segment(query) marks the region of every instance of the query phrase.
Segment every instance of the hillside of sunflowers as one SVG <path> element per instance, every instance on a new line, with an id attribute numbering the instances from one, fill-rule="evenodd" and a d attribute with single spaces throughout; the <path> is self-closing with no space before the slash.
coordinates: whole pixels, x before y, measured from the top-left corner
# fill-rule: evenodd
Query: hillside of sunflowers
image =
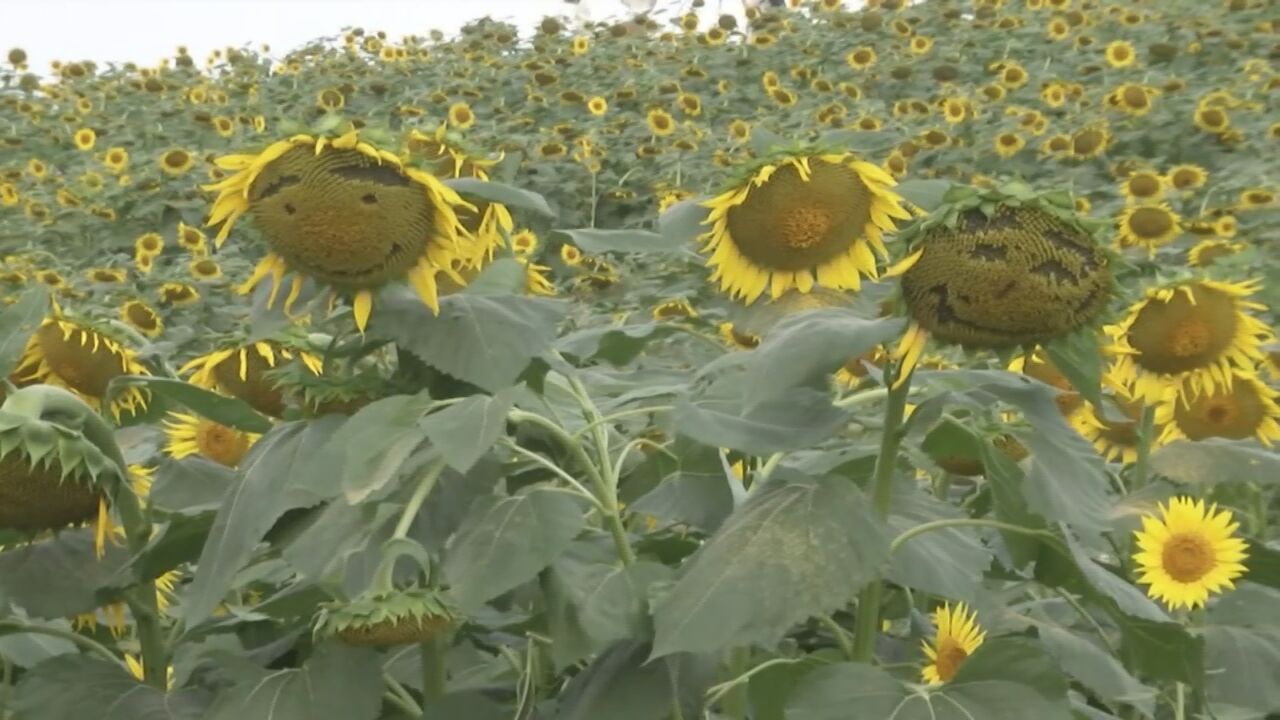
<path id="1" fill-rule="evenodd" d="M 762 6 L 718 19 L 699 2 L 607 23 L 548 17 L 530 31 L 482 18 L 453 35 L 346 28 L 292 51 L 245 45 L 196 58 L 183 47 L 157 66 L 64 59 L 47 72 L 16 47 L 0 60 L 0 657 L 0 720 L 400 720 L 1263 720 L 1280 717 L 1280 369 L 1280 6 L 1273 0 L 876 0 L 854 10 L 832 0 Z"/>

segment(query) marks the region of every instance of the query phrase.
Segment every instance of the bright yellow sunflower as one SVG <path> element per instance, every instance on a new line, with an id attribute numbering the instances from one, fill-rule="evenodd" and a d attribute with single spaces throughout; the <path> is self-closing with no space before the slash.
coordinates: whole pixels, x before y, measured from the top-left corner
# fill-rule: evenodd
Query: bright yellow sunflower
<path id="1" fill-rule="evenodd" d="M 96 143 L 97 136 L 95 131 L 90 128 L 82 128 L 75 131 L 73 137 L 73 141 L 78 150 L 85 151 L 92 150 Z"/>
<path id="2" fill-rule="evenodd" d="M 1104 54 L 1108 64 L 1115 68 L 1121 68 L 1130 66 L 1136 61 L 1136 53 L 1133 44 L 1127 41 L 1121 40 L 1116 40 L 1111 42 L 1106 46 Z"/>
<path id="3" fill-rule="evenodd" d="M 1255 438 L 1268 447 L 1275 440 L 1280 439 L 1280 406 L 1275 401 L 1280 395 L 1259 379 L 1256 372 L 1234 369 L 1231 383 L 1180 401 L 1171 399 L 1157 407 L 1156 422 L 1164 428 L 1161 437 L 1161 443 L 1181 439 L 1200 440 L 1212 437 L 1235 439 Z"/>
<path id="4" fill-rule="evenodd" d="M 1146 204 L 1160 199 L 1164 192 L 1168 181 L 1157 173 L 1149 170 L 1142 170 L 1130 174 L 1121 185 L 1121 192 L 1130 204 Z"/>
<path id="5" fill-rule="evenodd" d="M 962 601 L 953 607 L 948 603 L 933 612 L 933 620 L 936 630 L 933 642 L 923 641 L 923 651 L 930 662 L 922 668 L 923 680 L 933 686 L 952 681 L 963 662 L 984 643 L 986 635 L 977 622 L 976 612 L 970 610 Z"/>
<path id="6" fill-rule="evenodd" d="M 1177 191 L 1189 191 L 1202 187 L 1208 179 L 1208 171 L 1199 165 L 1189 164 L 1183 164 L 1172 167 L 1168 172 L 1167 176 L 1170 183 Z"/>
<path id="7" fill-rule="evenodd" d="M 487 253 L 488 249 L 467 236 L 456 213 L 461 209 L 477 210 L 432 174 L 406 167 L 397 155 L 361 141 L 355 131 L 334 139 L 299 135 L 273 144 L 257 155 L 233 155 L 218 159 L 218 166 L 235 174 L 207 188 L 219 192 L 207 224 L 221 226 L 215 242 L 220 246 L 241 214 L 250 213 L 271 248 L 240 291 L 245 293 L 270 276 L 272 289 L 267 305 L 273 305 L 286 273 L 294 276 L 284 304 L 287 311 L 301 291 L 303 280 L 309 276 L 351 295 L 357 327 L 363 332 L 372 308 L 373 290 L 391 281 L 407 280 L 425 304 L 438 313 L 436 274 L 451 272 L 450 260 Z"/>
<path id="8" fill-rule="evenodd" d="M 1197 608 L 1205 605 L 1210 595 L 1234 588 L 1234 581 L 1246 572 L 1247 546 L 1244 540 L 1234 536 L 1239 527 L 1229 510 L 1218 510 L 1217 505 L 1186 497 L 1176 497 L 1159 506 L 1160 516 L 1147 515 L 1142 518 L 1142 529 L 1134 533 L 1139 550 L 1133 556 L 1140 573 L 1137 582 L 1147 586 L 1148 595 L 1166 604 L 1171 610 Z"/>
<path id="9" fill-rule="evenodd" d="M 1275 339 L 1271 330 L 1247 311 L 1266 311 L 1265 306 L 1247 299 L 1259 290 L 1260 281 L 1252 280 L 1235 283 L 1202 279 L 1177 282 L 1148 290 L 1143 298 L 1132 306 L 1124 320 L 1106 329 L 1114 342 L 1111 352 L 1116 356 L 1111 369 L 1117 380 L 1147 404 L 1158 404 L 1171 391 L 1183 398 L 1232 387 L 1233 368 L 1252 369 L 1266 358 L 1261 346 Z"/>
<path id="10" fill-rule="evenodd" d="M 1170 208 L 1167 202 L 1154 205 L 1132 205 L 1124 209 L 1117 219 L 1117 242 L 1120 247 L 1145 247 L 1153 255 L 1156 249 L 1173 241 L 1181 234 L 1181 217 Z"/>
<path id="11" fill-rule="evenodd" d="M 702 204 L 711 210 L 705 223 L 711 228 L 700 237 L 713 268 L 712 281 L 719 281 L 721 289 L 750 304 L 768 289 L 775 300 L 792 287 L 808 293 L 815 285 L 838 289 L 860 289 L 861 276 L 878 277 L 876 255 L 888 257 L 881 235 L 895 229 L 895 219 L 910 219 L 900 197 L 891 189 L 897 182 L 877 165 L 856 159 L 852 153 L 781 156 L 753 170 L 748 178 Z"/>
<path id="12" fill-rule="evenodd" d="M 197 455 L 230 468 L 236 467 L 260 435 L 239 430 L 193 414 L 170 412 L 169 418 L 164 421 L 167 443 L 165 449 L 168 455 L 176 459 Z"/>

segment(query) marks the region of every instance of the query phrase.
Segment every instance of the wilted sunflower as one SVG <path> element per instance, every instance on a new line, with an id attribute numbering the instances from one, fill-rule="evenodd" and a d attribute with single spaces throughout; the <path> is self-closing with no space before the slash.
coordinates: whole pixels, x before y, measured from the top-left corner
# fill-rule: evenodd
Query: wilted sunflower
<path id="1" fill-rule="evenodd" d="M 1165 505 L 1159 505 L 1160 517 L 1145 515 L 1142 520 L 1142 529 L 1134 533 L 1139 550 L 1133 555 L 1141 573 L 1136 582 L 1148 586 L 1147 595 L 1163 602 L 1172 610 L 1181 608 L 1192 609 L 1205 605 L 1210 595 L 1234 587 L 1234 581 L 1246 572 L 1247 546 L 1244 540 L 1235 536 L 1239 526 L 1228 509 L 1219 511 L 1216 504 L 1206 506 L 1204 500 L 1194 500 L 1188 497 L 1174 497 Z"/>
<path id="2" fill-rule="evenodd" d="M 399 157 L 361 141 L 353 131 L 334 140 L 301 135 L 274 143 L 258 155 L 230 155 L 217 160 L 218 166 L 235 174 L 208 188 L 219 191 L 208 225 L 222 225 L 215 241 L 220 246 L 241 214 L 250 213 L 271 249 L 242 288 L 245 293 L 269 276 L 272 284 L 268 305 L 273 304 L 286 273 L 294 276 L 285 303 L 286 311 L 300 293 L 303 280 L 309 276 L 351 295 L 357 327 L 363 332 L 372 308 L 373 290 L 393 280 L 408 280 L 424 303 L 438 312 L 436 274 L 449 271 L 451 258 L 476 250 L 463 247 L 464 235 L 456 210 L 473 208 L 433 175 L 404 166 Z"/>
<path id="3" fill-rule="evenodd" d="M 1043 343 L 1070 333 L 1094 321 L 1107 304 L 1113 290 L 1107 256 L 1096 243 L 1090 230 L 1075 214 L 1071 197 L 1065 193 L 1036 194 L 1018 183 L 994 189 L 953 188 L 945 198 L 948 202 L 905 233 L 913 251 L 893 272 L 902 272 L 901 289 L 912 322 L 893 356 L 903 361 L 899 381 L 904 380 L 920 357 L 930 336 L 967 347 L 996 349 Z"/>
<path id="4" fill-rule="evenodd" d="M 680 298 L 662 302 L 655 306 L 651 312 L 653 318 L 657 321 L 683 319 L 697 317 L 698 313 L 686 298 Z"/>
<path id="5" fill-rule="evenodd" d="M 719 282 L 722 289 L 750 304 L 768 289 L 774 299 L 793 287 L 807 293 L 816 285 L 837 289 L 859 289 L 862 276 L 877 277 L 876 255 L 888 256 L 881 235 L 895 229 L 894 219 L 909 219 L 901 198 L 891 189 L 896 183 L 890 175 L 875 165 L 858 159 L 851 153 L 823 154 L 788 154 L 774 157 L 751 169 L 747 177 L 701 205 L 711 210 L 705 222 L 711 228 L 700 237 L 714 271 L 710 280 Z"/>
<path id="6" fill-rule="evenodd" d="M 227 467 L 235 468 L 260 436 L 256 434 L 239 430 L 193 414 L 171 412 L 164 422 L 167 439 L 166 453 L 176 459 L 197 455 Z"/>
<path id="7" fill-rule="evenodd" d="M 285 400 L 282 393 L 265 373 L 283 363 L 298 359 L 313 376 L 321 374 L 322 362 L 319 357 L 307 351 L 294 349 L 282 343 L 271 341 L 258 341 L 253 343 L 222 348 L 192 360 L 179 369 L 180 373 L 192 372 L 189 382 L 205 389 L 217 390 L 245 401 L 260 412 L 273 417 L 282 417 L 285 407 Z"/>
<path id="8" fill-rule="evenodd" d="M 318 637 L 335 637 L 349 645 L 374 647 L 391 647 L 399 645 L 421 643 L 446 631 L 458 620 L 455 611 L 433 591 L 417 588 L 365 594 L 353 601 L 328 603 L 320 608 L 314 623 L 314 634 Z"/>
<path id="9" fill-rule="evenodd" d="M 1117 242 L 1120 247 L 1145 247 L 1151 255 L 1157 248 L 1171 242 L 1181 234 L 1181 219 L 1165 202 L 1157 205 L 1130 206 L 1124 209 L 1117 219 Z"/>
<path id="10" fill-rule="evenodd" d="M 758 347 L 761 341 L 761 337 L 757 335 L 744 331 L 736 327 L 734 323 L 730 322 L 724 322 L 719 325 L 718 330 L 721 337 L 730 348 L 741 350 L 750 350 Z"/>
<path id="11" fill-rule="evenodd" d="M 1190 398 L 1179 400 L 1172 398 L 1157 407 L 1156 421 L 1164 428 L 1160 441 L 1168 442 L 1178 439 L 1200 440 L 1212 437 L 1235 439 L 1255 438 L 1266 446 L 1280 438 L 1280 408 L 1275 401 L 1280 394 L 1259 380 L 1256 373 L 1233 369 L 1233 378 L 1228 387 L 1220 386 Z"/>
<path id="12" fill-rule="evenodd" d="M 154 338 L 160 335 L 164 328 L 163 320 L 155 311 L 144 302 L 137 300 L 131 300 L 124 303 L 120 309 L 120 318 L 127 324 L 147 337 Z"/>
<path id="13" fill-rule="evenodd" d="M 136 353 L 105 334 L 99 327 L 80 321 L 57 316 L 46 319 L 29 339 L 19 364 L 13 375 L 19 384 L 43 383 L 72 390 L 95 409 L 99 406 L 111 381 L 122 375 L 150 375 L 148 369 L 137 360 Z M 145 390 L 132 386 L 118 392 L 110 405 L 111 414 L 118 420 L 125 414 L 132 415 L 145 408 L 148 396 Z"/>
<path id="14" fill-rule="evenodd" d="M 1235 283 L 1207 280 L 1177 282 L 1148 290 L 1143 298 L 1132 306 L 1123 322 L 1106 329 L 1115 341 L 1112 351 L 1115 355 L 1112 371 L 1117 379 L 1138 398 L 1153 405 L 1165 399 L 1171 391 L 1184 399 L 1231 386 L 1233 368 L 1252 369 L 1264 360 L 1263 344 L 1275 339 L 1270 329 L 1246 311 L 1266 310 L 1265 306 L 1247 299 L 1259 289 L 1259 282 L 1254 280 Z"/>
<path id="15" fill-rule="evenodd" d="M 923 641 L 923 651 L 930 662 L 922 670 L 922 676 L 925 682 L 936 685 L 952 681 L 963 662 L 984 643 L 986 635 L 977 622 L 976 614 L 962 602 L 952 607 L 949 603 L 935 610 L 932 615 L 936 632 L 932 643 Z"/>

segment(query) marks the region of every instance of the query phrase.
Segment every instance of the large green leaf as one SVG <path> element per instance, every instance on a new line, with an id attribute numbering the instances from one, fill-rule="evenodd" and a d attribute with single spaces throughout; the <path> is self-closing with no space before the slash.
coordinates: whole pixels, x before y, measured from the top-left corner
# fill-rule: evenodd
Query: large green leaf
<path id="1" fill-rule="evenodd" d="M 648 645 L 624 640 L 609 648 L 570 681 L 560 698 L 558 720 L 667 720 L 677 704 L 683 717 L 696 718 L 703 716 L 703 694 L 713 678 L 714 664 L 703 658 L 687 655 L 668 658 L 655 662 L 645 662 L 649 652 Z"/>
<path id="2" fill-rule="evenodd" d="M 567 236 L 576 246 L 589 253 L 616 252 L 676 252 L 686 249 L 686 243 L 682 240 L 650 231 L 634 229 L 614 230 L 586 228 L 582 229 L 557 229 L 555 233 Z"/>
<path id="3" fill-rule="evenodd" d="M 1054 339 L 1043 346 L 1045 352 L 1054 365 L 1067 379 L 1075 390 L 1096 407 L 1102 407 L 1101 380 L 1103 373 L 1103 365 L 1098 332 L 1093 327 L 1086 327 L 1062 337 Z"/>
<path id="4" fill-rule="evenodd" d="M 185 619 L 189 627 L 209 617 L 231 586 L 232 578 L 249 560 L 258 544 L 277 519 L 288 510 L 313 504 L 316 498 L 310 491 L 296 487 L 295 469 L 303 460 L 319 452 L 330 439 L 331 425 L 296 422 L 281 425 L 260 439 L 240 465 L 236 481 L 219 510 L 198 562 L 196 574 L 186 597 Z"/>
<path id="5" fill-rule="evenodd" d="M 461 472 L 467 472 L 506 430 L 506 415 L 514 405 L 515 393 L 512 388 L 500 392 L 493 396 L 473 396 L 426 417 L 419 422 L 427 436 L 439 450 L 450 466 Z"/>
<path id="6" fill-rule="evenodd" d="M 1126 667 L 1138 675 L 1158 680 L 1171 680 L 1191 684 L 1201 682 L 1204 665 L 1204 647 L 1203 638 L 1191 635 L 1180 623 L 1131 618 L 1121 625 L 1121 655 Z"/>
<path id="7" fill-rule="evenodd" d="M 140 683 L 120 665 L 110 663 L 100 658 L 86 655 L 68 655 L 52 659 L 31 668 L 17 685 L 11 707 L 13 720 L 67 720 L 71 718 L 93 718 L 97 720 L 203 720 L 211 698 L 206 690 L 194 688 L 166 692 Z M 282 720 L 286 716 L 276 715 L 276 720 Z"/>
<path id="8" fill-rule="evenodd" d="M 128 579 L 120 579 L 120 571 L 128 559 L 128 552 L 108 542 L 106 555 L 100 559 L 96 555 L 93 528 L 63 530 L 52 538 L 6 549 L 0 553 L 0 597 L 23 609 L 32 617 L 54 619 L 88 612 L 101 605 L 102 591 L 128 584 Z"/>
<path id="9" fill-rule="evenodd" d="M 844 427 L 851 412 L 833 405 L 830 393 L 807 387 L 796 388 L 787 394 L 752 403 L 746 402 L 743 397 L 743 374 L 739 372 L 718 379 L 703 392 L 679 398 L 674 414 L 677 431 L 707 445 L 735 449 L 754 455 L 764 455 L 775 452 L 796 450 L 816 445 L 833 436 Z"/>
<path id="10" fill-rule="evenodd" d="M 1270 717 L 1274 713 L 1280 713 L 1280 626 L 1273 624 L 1269 627 L 1243 627 L 1211 626 L 1204 629 L 1205 653 L 1205 670 L 1209 697 L 1216 709 L 1221 705 L 1248 710 Z"/>
<path id="11" fill-rule="evenodd" d="M 914 179 L 900 182 L 892 190 L 927 212 L 930 212 L 942 204 L 944 196 L 952 186 L 951 181 L 935 179 Z"/>
<path id="12" fill-rule="evenodd" d="M 10 624 L 0 619 L 0 655 L 18 668 L 28 668 L 51 658 L 79 652 L 77 646 L 68 640 L 50 635 L 21 631 L 23 626 L 36 626 L 69 633 L 72 629 L 70 622 L 61 618 L 43 621 L 26 618 L 21 621 Z"/>
<path id="13" fill-rule="evenodd" d="M 258 679 L 237 685 L 221 695 L 204 720 L 371 720 L 379 717 L 383 688 L 379 656 L 371 649 L 347 647 L 335 641 L 321 646 L 301 668 L 276 670 Z"/>
<path id="14" fill-rule="evenodd" d="M 428 364 L 457 378 L 494 392 L 512 385 L 531 360 L 544 352 L 553 341 L 557 324 L 566 310 L 561 301 L 515 295 L 487 295 L 464 293 L 450 295 L 440 299 L 440 313 L 436 316 L 413 294 L 402 288 L 387 288 L 380 293 L 369 328 L 370 336 L 392 340 Z"/>
<path id="15" fill-rule="evenodd" d="M 841 663 L 819 668 L 802 677 L 792 693 L 786 712 L 786 720 L 881 720 L 904 717 L 898 714 L 910 704 L 908 692 L 900 682 L 880 668 L 860 663 Z"/>
<path id="16" fill-rule="evenodd" d="M 573 496 L 548 486 L 536 485 L 523 488 L 511 497 L 485 497 L 474 504 L 460 530 L 448 547 L 444 559 L 443 568 L 450 585 L 451 595 L 466 609 L 473 608 L 531 579 L 560 555 L 583 528 L 585 519 L 579 503 Z"/>
<path id="17" fill-rule="evenodd" d="M 231 486 L 235 475 L 234 470 L 199 456 L 191 456 L 181 459 L 168 459 L 157 468 L 149 497 L 152 507 L 169 513 L 192 514 L 215 511 Z"/>
<path id="18" fill-rule="evenodd" d="M 899 318 L 868 320 L 845 308 L 828 308 L 796 314 L 785 319 L 772 329 L 761 345 L 746 360 L 745 396 L 750 403 L 788 395 L 794 387 L 819 384 L 843 365 L 867 353 L 901 334 L 905 321 Z"/>
<path id="19" fill-rule="evenodd" d="M 272 421 L 256 411 L 247 403 L 240 399 L 212 392 L 177 379 L 137 375 L 124 375 L 113 379 L 107 393 L 109 398 L 119 391 L 131 386 L 145 388 L 158 396 L 189 409 L 199 415 L 224 425 L 253 433 L 267 433 L 273 426 Z"/>
<path id="20" fill-rule="evenodd" d="M 668 596 L 655 609 L 655 657 L 680 652 L 712 652 L 743 645 L 775 643 L 795 624 L 817 614 L 831 611 L 849 602 L 866 583 L 877 575 L 888 554 L 884 529 L 857 487 L 844 478 L 830 477 L 816 480 L 801 477 L 764 486 L 733 514 L 688 563 Z"/>
<path id="21" fill-rule="evenodd" d="M 32 334 L 38 329 L 50 307 L 48 291 L 43 285 L 37 284 L 25 290 L 15 303 L 0 311 L 0 378 L 7 378 L 17 365 Z"/>
<path id="22" fill-rule="evenodd" d="M 899 547 L 893 555 L 886 577 L 898 584 L 958 600 L 973 602 L 992 557 L 991 551 L 982 544 L 974 528 L 948 527 L 919 535 Z M 896 488 L 888 524 L 892 535 L 898 535 L 918 525 L 933 521 L 964 517 L 954 506 L 935 499 L 912 485 L 899 484 Z"/>
<path id="23" fill-rule="evenodd" d="M 1038 634 L 1048 652 L 1055 658 L 1065 671 L 1099 697 L 1109 702 L 1132 705 L 1149 717 L 1153 714 L 1156 695 L 1155 689 L 1145 686 L 1132 676 L 1113 655 L 1090 640 L 1062 628 L 1043 625 L 1038 628 Z"/>
<path id="24" fill-rule="evenodd" d="M 1229 440 L 1214 438 L 1198 441 L 1179 440 L 1156 449 L 1151 456 L 1151 470 L 1176 482 L 1195 485 L 1208 485 L 1230 482 L 1270 485 L 1280 483 L 1280 453 L 1253 445 Z"/>
<path id="25" fill-rule="evenodd" d="M 332 431 L 332 440 L 313 457 L 301 458 L 302 466 L 297 468 L 298 487 L 313 493 L 318 500 L 343 494 L 349 502 L 359 502 L 383 490 L 398 473 L 407 459 L 428 438 L 421 421 L 433 401 L 425 391 L 414 395 L 397 395 L 381 399 L 367 405 L 345 420 L 326 418 L 320 419 L 339 424 Z"/>
<path id="26" fill-rule="evenodd" d="M 679 437 L 667 447 L 668 452 L 652 452 L 627 478 L 629 484 L 643 484 L 647 480 L 652 484 L 651 488 L 627 506 L 631 512 L 653 517 L 662 525 L 681 523 L 708 533 L 714 532 L 733 511 L 734 499 L 724 464 L 716 448 L 691 442 L 687 438 Z"/>
<path id="27" fill-rule="evenodd" d="M 503 183 L 472 178 L 455 178 L 444 181 L 446 184 L 464 196 L 495 202 L 514 208 L 518 208 L 531 211 L 549 218 L 554 218 L 556 214 L 541 194 Z"/>
<path id="28" fill-rule="evenodd" d="M 648 589 L 652 584 L 669 579 L 673 573 L 667 566 L 644 560 L 625 567 L 618 560 L 616 551 L 607 537 L 597 537 L 575 541 L 570 548 L 553 562 L 548 572 L 574 610 L 578 624 L 597 649 L 601 649 L 611 641 L 644 636 L 648 618 Z"/>
<path id="29" fill-rule="evenodd" d="M 658 231 L 668 243 L 675 245 L 684 244 L 691 247 L 696 238 L 709 229 L 704 223 L 710 210 L 700 204 L 705 198 L 697 198 L 683 201 L 672 206 L 658 218 Z"/>

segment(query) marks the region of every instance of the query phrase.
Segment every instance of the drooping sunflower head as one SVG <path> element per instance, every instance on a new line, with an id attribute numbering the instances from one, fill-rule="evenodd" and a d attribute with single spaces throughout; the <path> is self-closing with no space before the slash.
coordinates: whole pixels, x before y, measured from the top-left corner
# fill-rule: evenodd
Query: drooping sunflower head
<path id="1" fill-rule="evenodd" d="M 1114 340 L 1114 375 L 1140 398 L 1151 404 L 1159 402 L 1169 390 L 1183 397 L 1231 384 L 1232 368 L 1252 369 L 1264 359 L 1263 344 L 1274 339 L 1273 331 L 1247 311 L 1266 308 L 1247 299 L 1260 288 L 1257 281 L 1235 283 L 1207 280 L 1176 281 L 1148 290 L 1143 298 L 1132 306 L 1124 320 L 1107 330 Z"/>
<path id="2" fill-rule="evenodd" d="M 301 363 L 290 363 L 281 365 L 267 372 L 267 378 L 307 415 L 319 417 L 328 414 L 352 415 L 370 403 L 394 393 L 387 380 L 376 372 L 366 369 L 350 372 L 313 373 L 310 367 Z"/>
<path id="3" fill-rule="evenodd" d="M 119 468 L 77 430 L 57 423 L 0 409 L 0 528 L 33 534 L 88 522 L 99 514 L 108 482 L 118 478 Z"/>
<path id="4" fill-rule="evenodd" d="M 258 155 L 233 155 L 218 159 L 218 166 L 235 173 L 208 188 L 219 192 L 208 223 L 221 226 L 216 242 L 222 244 L 238 217 L 249 213 L 271 249 L 242 289 L 247 291 L 270 275 L 273 301 L 285 273 L 295 274 L 287 305 L 300 289 L 302 278 L 309 277 L 356 296 L 357 322 L 362 328 L 370 306 L 370 291 L 392 281 L 408 280 L 427 306 L 438 308 L 434 276 L 453 257 L 467 250 L 457 210 L 471 207 L 432 174 L 406 167 L 398 156 L 361 140 L 355 131 L 334 139 L 301 135 L 274 143 Z"/>
<path id="5" fill-rule="evenodd" d="M 876 255 L 887 256 L 882 234 L 895 230 L 895 219 L 909 219 L 901 198 L 891 188 L 897 183 L 877 165 L 857 159 L 850 153 L 788 154 L 776 155 L 751 169 L 744 179 L 702 204 L 711 210 L 705 223 L 711 228 L 700 237 L 721 289 L 750 304 L 767 290 L 773 299 L 793 288 L 808 293 L 814 286 L 858 290 L 863 276 L 878 277 Z"/>
<path id="6" fill-rule="evenodd" d="M 1112 284 L 1107 256 L 1093 238 L 1092 230 L 1075 215 L 1071 198 L 1063 193 L 1036 195 L 1023 186 L 1007 186 L 1003 189 L 981 190 L 955 187 L 944 205 L 907 233 L 914 250 L 914 263 L 902 274 L 902 294 L 915 325 L 944 341 L 972 347 L 999 348 L 1046 342 L 1093 322 L 1111 298 Z"/>
<path id="7" fill-rule="evenodd" d="M 1112 392 L 1104 396 L 1104 407 L 1097 407 L 1085 401 L 1069 416 L 1068 421 L 1079 434 L 1090 441 L 1101 456 L 1112 463 L 1132 464 L 1138 458 L 1139 430 L 1144 404 L 1119 384 L 1108 378 L 1107 387 Z M 1158 440 L 1152 443 L 1153 448 L 1160 444 Z"/>
<path id="8" fill-rule="evenodd" d="M 933 642 L 924 641 L 923 650 L 929 662 L 922 670 L 922 676 L 925 682 L 936 685 L 950 682 L 955 676 L 963 662 L 984 643 L 986 635 L 977 622 L 976 612 L 970 610 L 962 601 L 953 607 L 948 603 L 933 612 L 933 622 L 936 630 Z"/>
<path id="9" fill-rule="evenodd" d="M 313 374 L 321 374 L 322 360 L 312 353 L 280 341 L 261 340 L 245 344 L 231 344 L 188 362 L 178 372 L 183 373 L 191 372 L 190 382 L 205 389 L 215 389 L 243 400 L 260 412 L 272 417 L 282 417 L 286 406 L 285 395 L 267 372 L 283 363 L 297 359 Z"/>
<path id="10" fill-rule="evenodd" d="M 1244 540 L 1235 536 L 1239 526 L 1229 510 L 1218 510 L 1217 506 L 1187 497 L 1176 497 L 1159 507 L 1159 515 L 1143 516 L 1141 529 L 1134 534 L 1139 549 L 1133 556 L 1140 572 L 1137 582 L 1148 586 L 1148 595 L 1163 602 L 1171 609 L 1203 607 L 1211 594 L 1234 588 L 1234 580 L 1244 573 L 1247 547 Z"/>
<path id="11" fill-rule="evenodd" d="M 170 412 L 164 423 L 167 442 L 165 449 L 168 455 L 176 459 L 197 455 L 224 466 L 232 468 L 236 467 L 260 435 L 233 428 L 193 414 Z"/>
<path id="12" fill-rule="evenodd" d="M 136 352 L 111 335 L 104 327 L 86 320 L 69 318 L 60 314 L 46 319 L 28 341 L 14 376 L 19 384 L 45 383 L 72 391 L 96 409 L 101 403 L 112 380 L 123 375 L 149 375 L 150 371 L 138 360 Z M 117 419 L 125 415 L 132 415 L 145 409 L 148 397 L 146 390 L 130 387 L 119 392 L 111 401 L 110 410 Z"/>
<path id="13" fill-rule="evenodd" d="M 1230 385 L 1214 387 L 1195 396 L 1181 399 L 1172 396 L 1157 408 L 1156 420 L 1164 429 L 1161 438 L 1163 442 L 1186 438 L 1195 441 L 1216 437 L 1240 440 L 1252 437 L 1267 445 L 1280 438 L 1280 408 L 1276 401 L 1280 394 L 1261 381 L 1255 372 L 1233 369 Z"/>
<path id="14" fill-rule="evenodd" d="M 1207 239 L 1197 243 L 1188 250 L 1188 264 L 1193 267 L 1204 268 L 1211 266 L 1219 259 L 1232 256 L 1244 251 L 1248 247 L 1245 243 L 1221 239 Z"/>
<path id="15" fill-rule="evenodd" d="M 159 314 L 146 303 L 139 300 L 128 300 L 120 308 L 120 319 L 143 335 L 152 338 L 159 336 L 164 328 L 164 324 Z"/>
<path id="16" fill-rule="evenodd" d="M 418 643 L 432 638 L 449 629 L 458 619 L 456 613 L 445 600 L 436 593 L 425 589 L 413 588 L 366 595 L 348 602 L 333 602 L 322 606 L 314 621 L 314 634 L 318 637 L 335 637 L 351 646 L 386 647 Z"/>

